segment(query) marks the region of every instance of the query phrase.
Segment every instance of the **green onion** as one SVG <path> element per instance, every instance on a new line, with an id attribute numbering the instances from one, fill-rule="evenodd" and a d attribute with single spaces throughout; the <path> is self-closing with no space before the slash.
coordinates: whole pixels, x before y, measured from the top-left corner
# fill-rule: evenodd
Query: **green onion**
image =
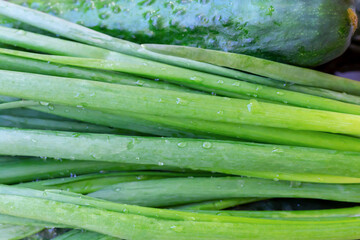
<path id="1" fill-rule="evenodd" d="M 0 128 L 0 155 L 42 156 L 76 160 L 84 160 L 139 164 L 158 165 L 165 169 L 169 167 L 186 168 L 196 170 L 214 171 L 222 173 L 260 177 L 283 180 L 338 183 L 359 183 L 359 167 L 360 153 L 310 148 L 258 144 L 230 141 L 208 140 L 144 137 L 134 137 L 104 134 L 60 132 L 41 130 L 21 130 Z"/>
<path id="2" fill-rule="evenodd" d="M 209 214 L 225 216 L 250 217 L 253 218 L 281 219 L 304 220 L 311 220 L 315 218 L 327 219 L 352 218 L 360 218 L 360 207 L 352 207 L 350 208 L 331 209 L 321 210 L 308 210 L 286 211 L 195 211 L 204 214 Z"/>
<path id="3" fill-rule="evenodd" d="M 45 119 L 59 121 L 71 121 L 71 119 L 62 117 L 52 114 L 50 114 L 34 110 L 23 108 L 15 108 L 13 109 L 1 110 L 0 113 L 3 115 L 18 117 L 31 118 Z"/>
<path id="4" fill-rule="evenodd" d="M 40 105 L 42 103 L 40 103 L 36 101 L 30 101 L 32 100 L 25 101 L 21 100 L 23 101 L 15 101 L 11 102 L 3 103 L 0 104 L 0 110 L 10 109 L 15 108 L 27 107 Z"/>
<path id="5" fill-rule="evenodd" d="M 74 228 L 80 228 L 124 239 L 210 239 L 277 239 L 281 238 L 292 239 L 297 239 L 300 233 L 303 239 L 355 239 L 360 236 L 359 227 L 360 222 L 357 218 L 326 221 L 293 221 L 223 216 L 215 216 L 207 214 L 190 213 L 141 207 L 137 206 L 117 204 L 79 195 L 50 191 L 41 191 L 4 186 L 0 186 L 0 213 L 72 226 Z M 41 214 L 38 213 L 41 208 Z"/>
<path id="6" fill-rule="evenodd" d="M 131 130 L 161 136 L 178 137 L 202 138 L 207 139 L 211 138 L 222 139 L 231 138 L 266 143 L 300 146 L 323 148 L 329 149 L 360 152 L 360 139 L 348 136 L 309 131 L 302 131 L 279 128 L 273 128 L 251 125 L 223 123 L 218 122 L 183 119 L 157 117 L 152 115 L 136 114 L 125 112 L 118 113 L 115 115 L 82 108 L 67 107 L 54 104 L 52 108 L 43 106 L 31 107 L 40 111 L 78 120 L 111 127 Z"/>
<path id="7" fill-rule="evenodd" d="M 222 95 L 232 97 L 241 98 L 258 97 L 265 100 L 274 101 L 282 103 L 288 103 L 296 106 L 354 114 L 360 114 L 360 106 L 356 105 L 310 95 L 249 83 L 222 77 L 166 65 L 159 63 L 151 62 L 131 57 L 125 55 L 115 61 L 102 59 L 93 59 L 43 55 L 6 49 L 0 49 L 0 53 L 46 61 L 56 62 L 58 63 L 83 67 L 108 70 L 124 72 L 143 76 L 149 78 L 156 78 L 198 89 L 210 92 L 214 91 Z"/>
<path id="8" fill-rule="evenodd" d="M 121 73 L 116 73 L 104 71 L 98 71 L 98 70 L 74 67 L 29 59 L 7 55 L 0 54 L 0 69 L 41 74 L 48 75 L 64 77 L 75 78 L 79 78 L 97 81 L 112 83 L 145 87 L 172 90 L 176 91 L 193 92 L 197 92 L 187 88 L 178 86 L 173 84 L 147 79 L 132 75 Z"/>
<path id="9" fill-rule="evenodd" d="M 211 176 L 211 174 L 205 173 L 186 173 L 164 172 L 141 172 L 135 171 L 133 172 L 118 172 L 102 174 L 99 173 L 86 175 L 76 176 L 65 178 L 44 180 L 40 181 L 24 183 L 19 184 L 18 186 L 27 188 L 38 189 L 38 190 L 55 189 L 64 190 L 77 193 L 86 194 L 97 191 L 115 184 L 123 182 L 146 181 L 144 180 L 158 179 L 178 177 L 201 176 Z"/>
<path id="10" fill-rule="evenodd" d="M 30 236 L 43 230 L 44 228 L 45 227 L 33 226 L 28 226 L 14 225 L 0 224 L 0 233 L 1 239 L 8 240 L 19 240 Z"/>
<path id="11" fill-rule="evenodd" d="M 119 238 L 113 238 L 115 237 L 108 236 L 98 233 L 80 230 L 72 230 L 68 232 L 59 236 L 56 237 L 52 240 L 116 240 Z"/>
<path id="12" fill-rule="evenodd" d="M 124 111 L 141 113 L 173 118 L 190 118 L 202 120 L 238 123 L 287 128 L 297 130 L 313 130 L 356 135 L 360 135 L 360 116 L 323 111 L 306 109 L 273 104 L 258 102 L 254 100 L 248 100 L 233 99 L 171 91 L 157 89 L 143 88 L 82 80 L 7 71 L 0 70 L 0 94 L 4 95 L 77 107 L 85 107 L 90 109 L 113 113 Z"/>
<path id="13" fill-rule="evenodd" d="M 64 177 L 82 174 L 94 173 L 102 171 L 130 171 L 153 170 L 162 169 L 166 170 L 168 169 L 176 171 L 180 169 L 158 166 L 141 165 L 131 164 L 123 164 L 107 162 L 87 161 L 72 161 L 64 159 L 56 160 L 43 157 L 42 159 L 38 158 L 26 158 L 2 157 L 0 159 L 1 166 L 0 171 L 0 183 L 11 184 L 22 182 L 59 177 Z"/>
<path id="14" fill-rule="evenodd" d="M 194 178 L 174 178 L 120 183 L 89 194 L 89 196 L 121 203 L 143 206 L 156 207 L 164 207 L 182 204 L 218 199 L 251 197 L 268 198 L 308 198 L 360 203 L 360 184 L 350 184 L 346 185 L 310 183 L 303 183 L 299 186 L 295 186 L 290 182 L 250 178 L 228 177 L 215 177 L 211 178 L 207 177 Z"/>
<path id="15" fill-rule="evenodd" d="M 204 138 L 209 138 L 209 135 L 202 132 L 196 129 L 191 131 L 187 130 L 189 128 L 179 128 L 169 124 L 165 118 L 158 118 L 153 116 L 140 114 L 133 114 L 126 112 L 116 113 L 118 114 L 105 113 L 101 111 L 92 110 L 85 108 L 61 106 L 62 105 L 51 105 L 51 108 L 43 106 L 31 107 L 31 109 L 64 117 L 90 123 L 121 129 L 125 129 L 152 135 L 175 137 Z M 353 140 L 345 140 L 351 147 L 355 146 L 350 142 Z M 152 122 L 149 118 L 155 118 Z"/>
<path id="16" fill-rule="evenodd" d="M 108 133 L 130 135 L 138 135 L 137 133 L 129 131 L 117 129 L 108 128 L 108 127 L 101 126 L 85 123 L 70 121 L 61 121 L 45 119 L 31 118 L 18 117 L 5 115 L 0 115 L 0 127 L 12 127 L 28 129 L 36 129 L 53 130 L 68 131 L 83 132 L 104 133 Z"/>
<path id="17" fill-rule="evenodd" d="M 1 96 L 0 94 L 0 103 L 6 102 L 10 102 L 19 100 L 20 99 L 12 97 L 6 96 Z"/>
<path id="18" fill-rule="evenodd" d="M 213 134 L 212 136 L 223 140 L 224 136 L 253 141 L 289 145 L 313 147 L 350 151 L 360 151 L 360 139 L 341 135 L 337 135 L 317 132 L 303 131 L 296 131 L 278 128 L 271 128 L 258 126 L 234 124 L 228 124 L 181 119 L 168 119 L 147 115 L 133 114 L 122 112 L 120 116 L 108 114 L 102 112 L 79 108 L 66 107 L 57 105 L 52 105 L 51 109 L 45 106 L 31 107 L 34 109 L 61 116 L 78 120 L 117 128 L 128 129 L 151 134 L 163 136 L 202 138 L 208 138 Z"/>
<path id="19" fill-rule="evenodd" d="M 254 74 L 282 81 L 317 87 L 354 94 L 358 96 L 360 95 L 360 83 L 356 81 L 313 70 L 285 64 L 263 59 L 245 55 L 205 49 L 180 46 L 156 45 L 145 45 L 146 48 L 159 53 L 172 55 L 184 58 L 187 58 L 198 61 L 235 69 Z"/>
<path id="20" fill-rule="evenodd" d="M 220 210 L 228 208 L 238 206 L 236 205 L 241 205 L 258 201 L 264 200 L 266 198 L 231 198 L 233 199 L 215 200 L 207 201 L 198 203 L 194 203 L 172 207 L 171 208 L 171 209 L 180 210 L 193 210 L 191 211 L 200 210 Z"/>
<path id="21" fill-rule="evenodd" d="M 63 225 L 59 225 L 53 224 L 47 222 L 34 220 L 25 218 L 16 217 L 8 215 L 0 214 L 0 226 L 1 224 L 8 225 L 27 226 L 45 227 L 43 226 L 51 227 L 64 227 Z"/>

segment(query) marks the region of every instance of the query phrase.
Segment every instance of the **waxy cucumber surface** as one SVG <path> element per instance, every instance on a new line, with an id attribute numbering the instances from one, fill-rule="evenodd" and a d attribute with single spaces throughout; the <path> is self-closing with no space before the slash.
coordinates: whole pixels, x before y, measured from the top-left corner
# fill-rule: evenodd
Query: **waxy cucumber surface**
<path id="1" fill-rule="evenodd" d="M 333 59 L 342 54 L 349 45 L 351 37 L 356 28 L 357 20 L 355 12 L 355 4 L 353 0 L 299 0 L 295 1 L 281 0 L 180 0 L 175 1 L 151 0 L 104 0 L 100 1 L 78 0 L 49 1 L 45 0 L 10 0 L 10 2 L 21 4 L 41 11 L 46 12 L 120 38 L 140 43 L 157 43 L 183 45 L 214 49 L 246 54 L 297 65 L 308 66 L 320 65 Z M 13 27 L 19 23 L 1 17 L 0 23 Z"/>

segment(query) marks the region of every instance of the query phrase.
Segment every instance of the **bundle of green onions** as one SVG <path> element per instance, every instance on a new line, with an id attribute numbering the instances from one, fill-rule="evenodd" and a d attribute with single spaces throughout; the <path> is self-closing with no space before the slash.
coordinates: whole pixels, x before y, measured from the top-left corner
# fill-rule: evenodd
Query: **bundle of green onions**
<path id="1" fill-rule="evenodd" d="M 55 239 L 347 239 L 360 239 L 360 211 L 358 207 L 335 209 L 300 211 L 236 211 L 222 210 L 239 205 L 271 198 L 310 198 L 355 203 L 360 203 L 360 83 L 308 69 L 278 63 L 243 55 L 188 47 L 157 45 L 140 45 L 114 38 L 61 19 L 0 0 L 0 14 L 42 29 L 62 38 L 48 36 L 0 26 L 0 153 L 1 157 L 0 192 L 0 239 L 20 239 L 48 228 L 74 229 Z"/>

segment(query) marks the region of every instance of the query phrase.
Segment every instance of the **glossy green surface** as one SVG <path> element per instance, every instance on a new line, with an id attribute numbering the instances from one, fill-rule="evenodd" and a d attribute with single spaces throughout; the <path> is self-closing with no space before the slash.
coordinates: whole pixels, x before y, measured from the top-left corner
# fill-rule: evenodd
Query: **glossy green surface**
<path id="1" fill-rule="evenodd" d="M 114 203 L 76 194 L 56 191 L 41 191 L 0 185 L 0 213 L 16 216 L 68 225 L 75 228 L 80 228 L 124 239 L 142 240 L 147 239 L 175 240 L 202 239 L 206 240 L 231 239 L 259 239 L 263 240 L 284 239 L 306 239 L 317 240 L 334 239 L 358 239 L 360 235 L 359 227 L 360 222 L 357 218 L 353 219 L 306 221 L 271 220 L 265 219 L 224 216 L 216 216 L 207 214 L 191 213 L 170 210 L 149 208 Z"/>
<path id="2" fill-rule="evenodd" d="M 270 145 L 231 141 L 172 138 L 142 137 L 132 137 L 116 135 L 82 133 L 60 132 L 41 130 L 21 130 L 0 128 L 0 155 L 43 156 L 66 159 L 111 162 L 128 165 L 126 162 L 136 166 L 146 164 L 143 169 L 149 169 L 149 165 L 155 166 L 151 169 L 166 170 L 174 167 L 205 171 L 211 171 L 228 174 L 294 181 L 333 183 L 343 183 L 348 184 L 360 182 L 360 170 L 359 166 L 360 158 L 360 153 L 310 148 Z"/>
<path id="3" fill-rule="evenodd" d="M 43 228 L 44 227 L 34 226 L 24 226 L 16 225 L 0 224 L 0 239 L 3 240 L 19 240 L 34 234 L 41 231 Z"/>
<path id="4" fill-rule="evenodd" d="M 225 0 L 187 1 L 135 0 L 100 1 L 78 0 L 50 1 L 44 0 L 10 0 L 10 2 L 21 4 L 71 21 L 120 38 L 140 43 L 157 43 L 193 46 L 242 53 L 303 66 L 314 66 L 328 61 L 342 54 L 349 44 L 354 28 L 349 15 L 348 8 L 354 8 L 354 2 L 350 0 L 318 0 L 312 1 L 304 0 L 298 1 L 276 0 L 245 0 L 241 1 Z M 14 27 L 20 25 L 12 20 L 2 19 L 3 25 Z"/>
<path id="5" fill-rule="evenodd" d="M 21 183 L 17 186 L 28 188 L 41 190 L 56 189 L 77 193 L 86 194 L 94 192 L 110 186 L 116 184 L 124 182 L 140 181 L 144 181 L 148 180 L 169 178 L 184 177 L 202 176 L 206 176 L 210 177 L 212 174 L 202 173 L 185 173 L 163 172 L 158 171 L 154 172 L 148 171 L 134 171 L 132 172 L 127 172 L 99 173 L 78 176 L 74 175 L 74 174 L 70 177 L 51 179 L 40 181 Z M 212 175 L 216 176 L 216 174 Z"/>
<path id="6" fill-rule="evenodd" d="M 108 236 L 98 233 L 80 230 L 73 230 L 68 232 L 53 239 L 54 240 L 116 240 L 120 238 L 116 238 L 109 236 Z"/>
<path id="7" fill-rule="evenodd" d="M 0 171 L 0 184 L 13 184 L 21 182 L 61 177 L 75 176 L 81 174 L 116 171 L 126 171 L 149 170 L 156 169 L 157 167 L 141 165 L 136 165 L 100 162 L 80 161 L 74 161 L 62 159 L 56 160 L 44 157 L 42 158 L 27 158 L 5 157 L 0 157 L 0 162 L 1 166 Z"/>
<path id="8" fill-rule="evenodd" d="M 209 177 L 177 178 L 157 179 L 145 181 L 122 182 L 89 194 L 89 196 L 119 203 L 153 207 L 165 207 L 180 204 L 193 203 L 218 199 L 258 197 L 263 198 L 308 198 L 360 203 L 360 184 L 340 184 L 298 183 L 266 179 L 249 178 L 241 177 Z"/>
<path id="9" fill-rule="evenodd" d="M 182 210 L 195 210 L 193 211 L 200 210 L 220 210 L 246 204 L 258 201 L 264 200 L 264 198 L 229 198 L 231 199 L 217 200 L 212 200 L 201 202 L 193 203 L 182 205 L 171 207 L 170 206 L 171 209 Z"/>

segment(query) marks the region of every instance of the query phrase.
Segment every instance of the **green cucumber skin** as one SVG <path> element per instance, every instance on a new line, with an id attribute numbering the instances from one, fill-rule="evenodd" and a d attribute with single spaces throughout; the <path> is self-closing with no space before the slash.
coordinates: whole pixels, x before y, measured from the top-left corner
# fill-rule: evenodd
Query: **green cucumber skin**
<path id="1" fill-rule="evenodd" d="M 330 61 L 343 53 L 349 45 L 354 26 L 350 19 L 348 8 L 355 9 L 355 4 L 353 0 L 301 0 L 297 1 L 279 0 L 244 0 L 240 1 L 228 0 L 211 0 L 201 1 L 189 0 L 185 1 L 141 0 L 121 0 L 113 1 L 107 0 L 99 1 L 77 0 L 52 1 L 44 0 L 10 0 L 9 2 L 17 3 L 46 12 L 120 38 L 140 43 L 159 43 L 192 46 L 241 53 L 302 66 L 315 66 Z M 14 28 L 18 23 L 2 18 L 1 23 Z"/>

